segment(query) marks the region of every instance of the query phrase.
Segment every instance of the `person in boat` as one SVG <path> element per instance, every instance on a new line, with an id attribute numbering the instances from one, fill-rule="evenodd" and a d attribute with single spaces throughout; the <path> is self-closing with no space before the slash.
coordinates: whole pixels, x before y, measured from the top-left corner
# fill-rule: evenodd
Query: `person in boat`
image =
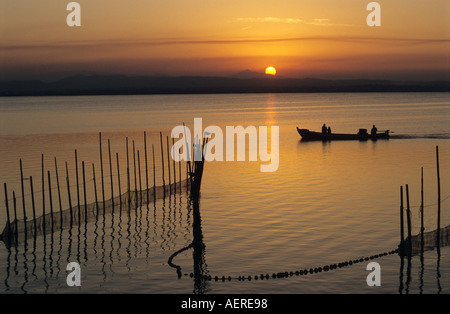
<path id="1" fill-rule="evenodd" d="M 322 127 L 322 133 L 325 134 L 327 133 L 327 128 L 325 122 Z"/>
<path id="2" fill-rule="evenodd" d="M 373 136 L 377 134 L 377 129 L 375 125 L 374 124 L 371 130 L 371 135 Z"/>
<path id="3" fill-rule="evenodd" d="M 330 134 L 331 134 L 331 128 L 332 127 L 328 126 L 327 133 Z"/>

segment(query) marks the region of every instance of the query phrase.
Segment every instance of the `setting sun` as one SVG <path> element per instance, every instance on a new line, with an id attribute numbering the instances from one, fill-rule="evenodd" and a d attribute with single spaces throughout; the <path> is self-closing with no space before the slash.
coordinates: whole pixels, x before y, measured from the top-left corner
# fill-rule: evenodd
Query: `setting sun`
<path id="1" fill-rule="evenodd" d="M 270 66 L 266 68 L 265 73 L 267 75 L 271 75 L 275 76 L 276 74 L 276 69 L 274 67 Z"/>

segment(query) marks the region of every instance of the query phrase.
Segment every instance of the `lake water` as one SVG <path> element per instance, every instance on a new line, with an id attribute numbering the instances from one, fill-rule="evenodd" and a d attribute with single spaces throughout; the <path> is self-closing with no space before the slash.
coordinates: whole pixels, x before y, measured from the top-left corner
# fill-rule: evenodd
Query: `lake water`
<path id="1" fill-rule="evenodd" d="M 102 132 L 105 194 L 107 200 L 111 195 L 107 140 L 109 139 L 113 158 L 113 193 L 118 194 L 116 151 L 120 160 L 122 191 L 126 188 L 126 137 L 131 154 L 133 141 L 140 154 L 141 172 L 144 176 L 144 131 L 146 131 L 150 186 L 153 186 L 152 145 L 155 151 L 157 185 L 162 185 L 160 131 L 165 145 L 172 128 L 183 123 L 192 128 L 195 117 L 203 118 L 203 126 L 216 125 L 225 130 L 225 126 L 280 126 L 279 167 L 276 172 L 260 173 L 261 162 L 206 162 L 202 185 L 200 205 L 201 226 L 196 225 L 192 206 L 185 191 L 131 210 L 102 215 L 97 220 L 37 237 L 10 249 L 0 242 L 0 293 L 326 293 L 450 293 L 450 247 L 425 251 L 423 257 L 413 256 L 409 264 L 394 253 L 374 259 L 381 267 L 381 287 L 367 287 L 367 261 L 325 272 L 295 276 L 297 270 L 316 268 L 395 250 L 399 243 L 400 186 L 408 184 L 411 204 L 412 234 L 420 232 L 420 172 L 424 171 L 425 231 L 436 229 L 437 211 L 436 146 L 439 146 L 442 209 L 441 226 L 450 224 L 450 126 L 450 93 L 355 93 L 351 94 L 265 94 L 54 97 L 0 98 L 0 184 L 7 183 L 10 209 L 13 209 L 12 190 L 16 193 L 17 218 L 23 218 L 19 158 L 23 163 L 27 217 L 31 217 L 30 175 L 34 178 L 36 212 L 42 214 L 41 154 L 44 154 L 45 171 L 51 171 L 54 208 L 59 208 L 55 184 L 54 157 L 58 161 L 60 184 L 66 184 L 64 161 L 68 163 L 73 205 L 76 201 L 74 149 L 77 149 L 79 167 L 85 162 L 87 169 L 87 202 L 94 202 L 92 167 L 94 162 L 99 194 L 100 190 L 99 132 Z M 355 133 L 360 128 L 370 128 L 374 124 L 381 130 L 390 129 L 392 136 L 391 140 L 334 142 L 301 142 L 295 126 L 318 131 L 325 122 L 334 132 Z M 67 287 L 67 262 L 79 262 L 82 273 L 82 287 Z M 190 245 L 200 230 L 202 249 L 186 248 L 171 260 L 180 268 L 181 278 L 168 262 L 172 254 Z M 5 197 L 2 186 L 0 210 L 0 232 L 6 221 Z M 293 272 L 293 277 L 272 279 L 272 273 Z M 213 280 L 199 280 L 190 276 L 198 270 Z M 68 208 L 67 189 L 62 194 L 63 209 Z M 239 276 L 252 277 L 251 281 L 239 281 Z M 185 178 L 185 163 L 182 163 L 182 177 Z M 49 196 L 45 195 L 48 213 Z M 44 190 L 48 193 L 47 176 Z"/>

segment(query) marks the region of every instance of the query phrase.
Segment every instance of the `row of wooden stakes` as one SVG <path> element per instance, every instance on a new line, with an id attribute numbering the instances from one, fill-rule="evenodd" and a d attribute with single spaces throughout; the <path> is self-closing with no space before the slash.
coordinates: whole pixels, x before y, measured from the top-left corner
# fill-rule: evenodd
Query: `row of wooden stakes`
<path id="1" fill-rule="evenodd" d="M 65 167 L 68 208 L 63 210 L 62 193 L 58 172 L 58 164 L 55 156 L 54 161 L 59 208 L 59 215 L 55 208 L 53 202 L 51 175 L 50 169 L 47 173 L 48 188 L 47 191 L 49 201 L 46 205 L 45 196 L 46 189 L 45 182 L 44 155 L 42 154 L 41 162 L 42 178 L 42 214 L 39 218 L 36 214 L 35 196 L 32 176 L 29 177 L 31 194 L 32 220 L 28 220 L 25 198 L 22 159 L 18 160 L 20 167 L 23 219 L 17 219 L 17 202 L 15 191 L 12 191 L 12 196 L 14 220 L 10 209 L 7 183 L 4 183 L 4 190 L 7 220 L 4 230 L 0 235 L 0 239 L 8 245 L 17 245 L 20 241 L 51 233 L 56 229 L 60 229 L 97 219 L 99 214 L 112 213 L 116 210 L 131 209 L 168 196 L 186 191 L 195 202 L 199 199 L 204 160 L 192 162 L 186 161 L 185 179 L 182 178 L 182 168 L 181 161 L 178 162 L 178 179 L 177 176 L 176 161 L 170 158 L 169 137 L 166 136 L 168 180 L 166 184 L 163 137 L 160 131 L 162 185 L 157 186 L 156 181 L 155 148 L 153 143 L 152 146 L 153 186 L 149 186 L 149 173 L 147 147 L 147 135 L 144 131 L 145 184 L 144 188 L 141 173 L 140 153 L 138 149 L 136 154 L 135 144 L 133 140 L 134 190 L 131 185 L 130 162 L 128 136 L 126 140 L 126 181 L 126 191 L 122 194 L 119 156 L 116 152 L 118 196 L 114 196 L 113 170 L 110 141 L 108 138 L 109 170 L 110 187 L 111 199 L 105 200 L 105 181 L 103 161 L 102 134 L 99 133 L 101 188 L 101 200 L 98 194 L 96 173 L 94 163 L 92 163 L 92 178 L 95 201 L 88 203 L 87 198 L 86 167 L 83 160 L 81 164 L 82 183 L 79 177 L 77 149 L 75 153 L 76 205 L 72 205 L 72 198 L 69 171 L 67 161 Z M 174 141 L 172 137 L 172 150 Z M 136 156 L 138 166 L 136 168 Z M 83 193 L 83 201 L 80 200 Z"/>
<path id="2" fill-rule="evenodd" d="M 420 222 L 421 220 L 420 233 L 417 235 L 412 236 L 412 229 L 410 203 L 408 183 L 405 187 L 406 193 L 406 214 L 407 236 L 405 239 L 405 220 L 404 215 L 405 211 L 403 186 L 400 187 L 400 234 L 399 255 L 412 257 L 411 256 L 435 247 L 445 246 L 449 245 L 449 237 L 450 225 L 444 228 L 441 228 L 441 187 L 440 180 L 439 157 L 439 147 L 436 145 L 436 158 L 437 180 L 437 226 L 436 230 L 425 233 L 424 222 L 424 200 L 423 177 L 423 166 L 421 169 L 421 189 Z"/>

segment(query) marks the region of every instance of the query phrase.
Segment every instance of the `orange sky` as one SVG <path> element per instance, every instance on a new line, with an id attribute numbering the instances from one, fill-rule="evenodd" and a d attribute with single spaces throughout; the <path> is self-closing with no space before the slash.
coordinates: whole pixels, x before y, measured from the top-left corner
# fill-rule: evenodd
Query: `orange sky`
<path id="1" fill-rule="evenodd" d="M 87 71 L 102 73 L 190 75 L 229 75 L 247 69 L 263 73 L 267 65 L 274 65 L 279 76 L 296 77 L 350 78 L 450 79 L 450 2 L 446 0 L 412 0 L 380 1 L 382 27 L 368 27 L 366 5 L 371 1 L 351 0 L 338 1 L 332 0 L 174 0 L 158 1 L 140 0 L 126 1 L 122 0 L 96 1 L 80 0 L 82 27 L 69 28 L 66 24 L 66 1 L 41 0 L 37 1 L 22 1 L 0 0 L 0 79 L 36 77 L 55 72 Z"/>

